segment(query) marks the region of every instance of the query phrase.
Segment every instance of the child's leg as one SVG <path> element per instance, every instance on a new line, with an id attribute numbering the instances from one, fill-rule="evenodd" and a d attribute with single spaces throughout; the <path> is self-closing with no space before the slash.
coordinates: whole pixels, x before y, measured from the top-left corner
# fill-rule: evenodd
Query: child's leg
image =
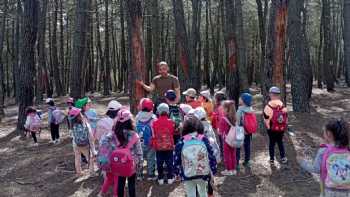
<path id="1" fill-rule="evenodd" d="M 240 160 L 240 152 L 241 148 L 237 148 L 236 151 L 236 157 L 237 163 L 236 161 L 238 167 Z"/>
<path id="2" fill-rule="evenodd" d="M 208 195 L 207 190 L 208 182 L 201 179 L 197 179 L 199 180 L 195 180 L 197 187 L 199 195 L 199 197 L 207 197 Z"/>
<path id="3" fill-rule="evenodd" d="M 196 182 L 193 180 L 189 180 L 184 182 L 184 187 L 186 192 L 186 196 L 189 197 L 196 197 Z M 206 194 L 206 191 L 205 192 Z"/>
<path id="4" fill-rule="evenodd" d="M 56 124 L 50 123 L 50 126 L 51 138 L 53 142 L 55 139 L 55 126 L 54 125 Z"/>
<path id="5" fill-rule="evenodd" d="M 81 162 L 80 157 L 81 153 L 79 149 L 79 147 L 75 146 L 73 146 L 75 157 L 75 166 L 76 172 L 77 174 L 81 174 L 82 172 Z"/>
<path id="6" fill-rule="evenodd" d="M 224 156 L 224 144 L 222 135 L 218 135 L 219 141 L 220 150 L 221 158 L 225 157 Z"/>
<path id="7" fill-rule="evenodd" d="M 34 141 L 34 143 L 37 143 L 36 133 L 35 132 L 31 132 L 31 135 Z"/>
<path id="8" fill-rule="evenodd" d="M 57 141 L 60 137 L 59 132 L 59 124 L 57 124 L 56 127 L 56 139 Z"/>
<path id="9" fill-rule="evenodd" d="M 157 163 L 158 179 L 160 180 L 164 178 L 163 170 L 163 166 L 164 160 L 163 151 L 157 151 L 156 154 Z"/>
<path id="10" fill-rule="evenodd" d="M 235 170 L 236 166 L 236 150 L 235 148 L 231 148 L 230 146 L 225 143 L 224 144 L 224 160 L 225 166 L 227 170 Z"/>
<path id="11" fill-rule="evenodd" d="M 114 179 L 113 180 L 114 176 L 110 173 L 107 173 L 105 177 L 104 182 L 102 186 L 101 191 L 102 194 L 106 194 L 108 191 L 109 187 L 113 184 Z M 114 183 L 116 186 L 117 184 L 118 183 Z"/>
<path id="12" fill-rule="evenodd" d="M 82 153 L 87 159 L 88 160 L 90 173 L 94 173 L 94 162 L 92 156 L 92 154 L 90 154 L 90 147 L 88 146 L 84 147 L 80 147 Z"/>
<path id="13" fill-rule="evenodd" d="M 167 166 L 167 177 L 168 179 L 172 179 L 173 177 L 173 151 L 166 151 L 165 155 L 166 157 L 165 161 Z"/>
<path id="14" fill-rule="evenodd" d="M 113 175 L 113 195 L 116 197 L 118 194 L 118 176 Z"/>
<path id="15" fill-rule="evenodd" d="M 118 177 L 118 196 L 120 197 L 124 197 L 124 193 L 126 180 L 126 177 Z"/>
<path id="16" fill-rule="evenodd" d="M 136 197 L 136 187 L 135 189 L 136 183 L 136 174 L 132 175 L 134 176 L 128 177 L 128 183 L 129 197 Z"/>
<path id="17" fill-rule="evenodd" d="M 284 133 L 282 132 L 280 133 L 276 133 L 278 134 L 277 137 L 277 143 L 279 148 L 281 160 L 283 158 L 285 158 L 285 150 L 283 141 L 283 137 Z"/>
<path id="18" fill-rule="evenodd" d="M 207 191 L 208 195 L 213 195 L 214 193 L 213 188 L 211 182 L 212 176 L 208 181 L 208 193 Z"/>
<path id="19" fill-rule="evenodd" d="M 245 136 L 244 144 L 245 158 L 245 162 L 249 162 L 250 160 L 251 148 L 251 144 L 252 134 L 249 134 Z"/>
<path id="20" fill-rule="evenodd" d="M 147 173 L 149 177 L 155 176 L 155 165 L 156 167 L 155 151 L 152 149 L 148 147 L 148 151 L 146 156 L 147 162 Z"/>
<path id="21" fill-rule="evenodd" d="M 274 160 L 274 154 L 275 156 L 274 151 L 275 151 L 274 149 L 276 142 L 276 140 L 275 133 L 269 130 L 268 132 L 269 138 L 269 150 L 270 160 Z"/>

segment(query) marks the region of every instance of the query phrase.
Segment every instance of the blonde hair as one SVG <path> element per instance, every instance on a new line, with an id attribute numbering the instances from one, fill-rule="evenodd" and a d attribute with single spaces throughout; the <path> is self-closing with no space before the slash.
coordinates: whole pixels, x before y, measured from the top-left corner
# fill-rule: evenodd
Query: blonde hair
<path id="1" fill-rule="evenodd" d="M 231 100 L 225 100 L 223 103 L 223 108 L 227 114 L 226 115 L 227 119 L 229 120 L 232 125 L 235 125 L 237 120 L 236 116 L 236 112 L 235 101 Z"/>

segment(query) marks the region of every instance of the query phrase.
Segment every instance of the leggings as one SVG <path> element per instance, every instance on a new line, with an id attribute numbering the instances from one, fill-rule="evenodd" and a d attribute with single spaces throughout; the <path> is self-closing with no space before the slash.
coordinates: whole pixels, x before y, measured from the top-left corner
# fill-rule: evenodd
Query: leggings
<path id="1" fill-rule="evenodd" d="M 59 124 L 57 124 L 51 123 L 50 125 L 51 135 L 52 141 L 58 140 L 60 138 L 59 133 Z"/>
<path id="2" fill-rule="evenodd" d="M 31 135 L 34 141 L 34 143 L 38 143 L 37 142 L 36 132 L 31 132 Z"/>
<path id="3" fill-rule="evenodd" d="M 118 177 L 118 196 L 120 197 L 124 197 L 124 192 L 125 188 L 126 180 L 128 180 L 128 183 L 129 197 L 136 197 L 136 191 L 135 187 L 136 183 L 136 173 L 130 177 Z"/>

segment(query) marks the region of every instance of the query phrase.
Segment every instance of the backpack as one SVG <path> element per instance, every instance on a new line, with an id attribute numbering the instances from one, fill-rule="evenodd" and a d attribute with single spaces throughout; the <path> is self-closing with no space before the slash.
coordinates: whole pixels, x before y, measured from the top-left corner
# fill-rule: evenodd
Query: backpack
<path id="1" fill-rule="evenodd" d="M 242 124 L 246 133 L 248 134 L 252 134 L 256 133 L 258 128 L 258 124 L 257 119 L 255 113 L 251 112 L 252 113 L 246 112 L 243 115 L 243 119 Z"/>
<path id="2" fill-rule="evenodd" d="M 169 116 L 171 120 L 175 122 L 175 128 L 176 134 L 180 134 L 180 130 L 179 128 L 182 121 L 181 114 L 181 112 L 179 106 L 175 105 L 173 106 L 169 106 Z"/>
<path id="3" fill-rule="evenodd" d="M 337 148 L 331 145 L 325 145 L 326 149 L 323 155 L 321 167 L 321 179 L 324 184 L 326 188 L 335 189 L 343 189 L 350 190 L 350 153 L 349 149 L 345 149 Z"/>
<path id="4" fill-rule="evenodd" d="M 150 118 L 149 120 L 144 122 L 142 121 L 138 121 L 136 125 L 136 128 L 137 132 L 139 135 L 141 143 L 148 146 L 150 143 L 152 136 L 152 129 L 150 124 L 153 119 L 154 118 Z"/>
<path id="5" fill-rule="evenodd" d="M 194 178 L 200 176 L 206 176 L 210 174 L 210 169 L 208 151 L 206 146 L 204 142 L 202 141 L 204 137 L 204 135 L 198 135 L 194 136 L 189 134 L 183 137 L 184 144 L 182 148 L 181 155 L 182 165 L 184 176 L 187 178 Z"/>
<path id="6" fill-rule="evenodd" d="M 225 142 L 231 147 L 235 148 L 239 148 L 243 145 L 245 136 L 244 132 L 244 128 L 240 126 L 236 126 L 232 125 L 228 119 L 226 118 L 223 119 L 230 125 L 230 129 L 228 133 L 225 137 Z"/>
<path id="7" fill-rule="evenodd" d="M 107 117 L 98 121 L 97 124 L 96 130 L 94 134 L 94 138 L 98 140 L 98 142 L 101 138 L 103 136 L 108 133 L 112 131 L 113 125 L 114 124 L 113 119 Z"/>
<path id="8" fill-rule="evenodd" d="M 29 130 L 35 132 L 40 132 L 41 128 L 41 117 L 40 119 L 39 115 L 35 115 L 34 117 L 31 117 L 30 125 L 29 126 Z"/>
<path id="9" fill-rule="evenodd" d="M 110 171 L 110 158 L 112 153 L 116 148 L 115 142 L 114 144 L 113 141 L 113 137 L 114 135 L 110 133 L 102 137 L 99 143 L 99 147 L 97 157 L 97 164 L 99 168 L 100 169 L 104 171 Z"/>
<path id="10" fill-rule="evenodd" d="M 113 151 L 111 155 L 110 160 L 111 171 L 113 175 L 124 177 L 129 177 L 133 175 L 136 171 L 136 165 L 133 157 L 131 151 L 131 147 L 137 142 L 138 138 L 136 134 L 134 134 L 128 144 L 124 147 L 118 147 Z"/>
<path id="11" fill-rule="evenodd" d="M 158 120 L 153 124 L 154 134 L 151 140 L 151 144 L 154 149 L 158 151 L 162 151 L 173 150 L 174 148 L 174 144 L 173 133 L 170 129 L 168 123 L 163 122 L 159 122 L 159 120 Z M 171 121 L 170 119 L 167 120 Z"/>
<path id="12" fill-rule="evenodd" d="M 271 124 L 271 130 L 277 132 L 284 132 L 287 128 L 287 119 L 288 121 L 287 113 L 283 111 L 284 107 L 282 106 L 272 107 L 270 104 L 269 106 L 273 111 L 273 113 L 270 124 Z"/>
<path id="13" fill-rule="evenodd" d="M 52 112 L 52 116 L 54 120 L 55 125 L 56 124 L 61 124 L 64 120 L 65 119 L 65 115 L 63 111 L 58 109 L 56 109 Z"/>
<path id="14" fill-rule="evenodd" d="M 215 133 L 212 127 L 209 122 L 202 122 L 202 123 L 204 127 L 204 135 L 207 137 L 211 147 L 212 147 L 213 153 L 217 161 L 217 163 L 220 163 L 221 159 L 220 150 L 220 148 L 217 142 Z"/>
<path id="15" fill-rule="evenodd" d="M 74 125 L 72 134 L 73 132 L 74 141 L 77 146 L 86 146 L 90 144 L 89 139 L 89 127 L 84 123 L 85 124 L 80 124 Z"/>

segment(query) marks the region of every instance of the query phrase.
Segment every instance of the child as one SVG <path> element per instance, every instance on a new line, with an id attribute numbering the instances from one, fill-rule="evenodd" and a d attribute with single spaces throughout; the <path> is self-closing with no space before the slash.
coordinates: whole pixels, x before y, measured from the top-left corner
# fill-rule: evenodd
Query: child
<path id="1" fill-rule="evenodd" d="M 195 108 L 194 115 L 197 119 L 201 121 L 201 124 L 197 130 L 199 134 L 204 134 L 208 139 L 213 151 L 213 155 L 215 156 L 217 164 L 218 163 L 221 161 L 220 149 L 219 146 L 217 142 L 215 133 L 210 123 L 207 119 L 207 115 L 205 110 L 201 107 L 200 107 L 196 109 Z M 208 179 L 208 196 L 213 196 L 214 192 L 213 189 L 212 180 L 213 182 L 212 176 L 209 181 Z"/>
<path id="2" fill-rule="evenodd" d="M 181 112 L 181 116 L 184 121 L 185 119 L 185 118 L 193 108 L 189 105 L 185 104 L 180 104 L 180 107 L 179 105 Z"/>
<path id="3" fill-rule="evenodd" d="M 288 160 L 286 156 L 284 147 L 283 140 L 284 133 L 287 128 L 287 124 L 288 120 L 287 115 L 287 110 L 284 106 L 283 102 L 281 101 L 280 96 L 281 90 L 277 87 L 271 87 L 269 91 L 270 100 L 264 109 L 263 113 L 265 126 L 266 126 L 269 138 L 269 146 L 270 164 L 274 166 L 275 146 L 277 142 L 280 153 L 281 161 L 282 164 L 286 164 Z"/>
<path id="4" fill-rule="evenodd" d="M 254 113 L 252 106 L 251 108 L 253 98 L 251 94 L 247 93 L 243 93 L 240 98 L 239 101 L 239 107 L 236 114 L 237 114 L 237 118 L 238 122 L 239 125 L 244 127 L 245 128 L 244 149 L 245 157 L 244 161 L 243 166 L 249 167 L 250 165 L 251 144 L 252 136 L 253 133 L 256 132 L 257 123 L 256 121 L 256 117 Z M 238 153 L 236 155 L 237 159 L 237 169 L 239 169 L 240 153 L 240 148 L 237 148 L 236 152 Z M 248 126 L 251 125 L 255 127 L 255 131 L 253 131 L 249 128 L 245 126 Z M 251 121 L 249 122 L 243 122 L 245 121 Z"/>
<path id="5" fill-rule="evenodd" d="M 36 133 L 40 132 L 41 128 L 41 120 L 38 114 L 36 109 L 32 107 L 28 107 L 26 111 L 26 121 L 24 127 L 26 130 L 26 131 L 30 132 L 34 142 L 34 146 L 38 146 L 37 140 Z"/>
<path id="6" fill-rule="evenodd" d="M 169 115 L 170 119 L 174 121 L 175 123 L 174 142 L 175 146 L 179 140 L 180 140 L 181 136 L 180 128 L 183 121 L 182 115 L 181 114 L 181 110 L 179 106 L 176 102 L 176 92 L 173 90 L 168 90 L 165 95 L 166 101 L 169 106 Z"/>
<path id="7" fill-rule="evenodd" d="M 221 172 L 222 175 L 229 176 L 235 175 L 237 174 L 236 167 L 236 162 L 237 164 L 236 157 L 236 149 L 228 145 L 225 141 L 225 137 L 228 133 L 230 129 L 230 125 L 234 125 L 235 126 L 237 121 L 236 116 L 235 102 L 231 100 L 227 100 L 223 102 L 224 117 L 221 118 L 219 128 L 219 133 L 221 133 L 223 138 L 222 139 L 224 144 L 223 145 L 223 152 L 224 158 L 223 156 L 225 166 L 225 170 Z"/>
<path id="8" fill-rule="evenodd" d="M 59 130 L 59 124 L 57 124 L 53 115 L 53 111 L 57 110 L 54 102 L 52 98 L 48 98 L 47 100 L 46 98 L 46 104 L 48 104 L 48 123 L 50 127 L 51 133 L 51 139 L 52 139 L 51 143 L 55 143 L 53 144 L 59 143 L 59 137 L 60 139 Z"/>
<path id="9" fill-rule="evenodd" d="M 169 111 L 169 106 L 165 103 L 161 103 L 157 108 L 158 115 L 160 115 L 158 119 L 154 121 L 153 126 L 154 135 L 152 139 L 152 144 L 156 152 L 157 167 L 158 175 L 158 183 L 163 186 L 164 182 L 163 165 L 165 162 L 167 166 L 167 179 L 168 177 L 167 183 L 171 185 L 174 181 L 173 176 L 173 158 L 174 142 L 173 135 L 174 137 L 175 123 L 168 117 Z"/>
<path id="10" fill-rule="evenodd" d="M 152 127 L 153 123 L 156 118 L 156 117 L 153 113 L 154 104 L 152 100 L 148 98 L 141 99 L 140 106 L 141 111 L 137 114 L 136 119 L 136 128 L 137 132 L 140 137 L 142 146 L 143 154 L 147 163 L 147 171 L 148 179 L 149 181 L 154 180 L 156 180 L 155 171 L 156 163 L 156 159 L 155 152 L 151 146 L 151 140 L 153 131 Z M 142 181 L 143 175 L 143 165 L 140 166 L 138 173 L 138 179 Z"/>
<path id="11" fill-rule="evenodd" d="M 221 157 L 223 157 L 223 138 L 218 128 L 220 124 L 220 121 L 224 115 L 224 111 L 221 104 L 226 98 L 225 93 L 221 91 L 219 91 L 215 93 L 215 103 L 214 110 L 212 114 L 212 126 L 214 130 L 217 134 L 218 136 L 220 149 L 221 153 Z"/>
<path id="12" fill-rule="evenodd" d="M 210 97 L 212 96 L 210 96 L 210 92 L 211 91 L 208 90 L 200 92 L 200 95 L 198 99 L 201 103 L 203 108 L 205 109 L 207 116 L 209 121 L 211 121 L 212 114 L 214 109 L 214 106 Z"/>
<path id="13" fill-rule="evenodd" d="M 139 137 L 135 131 L 133 118 L 131 112 L 125 109 L 121 109 L 118 113 L 117 121 L 115 127 L 115 134 L 117 138 L 118 142 L 117 150 L 120 148 L 130 148 L 131 153 L 133 162 L 137 166 L 135 171 L 142 165 L 142 158 L 143 156 L 141 144 Z M 112 173 L 118 175 L 118 196 L 123 197 L 125 188 L 126 181 L 127 179 L 128 183 L 129 197 L 136 197 L 136 188 L 135 190 L 136 182 L 136 172 L 135 172 L 130 176 L 127 177 L 121 176 L 120 172 L 114 172 L 112 166 Z M 116 161 L 114 157 L 111 162 Z M 113 158 L 113 153 L 112 156 Z"/>
<path id="14" fill-rule="evenodd" d="M 321 145 L 313 162 L 312 163 L 305 160 L 301 160 L 300 163 L 301 167 L 311 173 L 315 173 L 320 174 L 321 193 L 320 197 L 346 197 L 350 196 L 350 175 L 349 170 L 350 163 L 349 156 L 350 158 L 349 143 L 349 125 L 343 120 L 331 120 L 326 124 L 325 129 L 323 136 L 326 144 Z"/>
<path id="15" fill-rule="evenodd" d="M 185 96 L 186 104 L 190 105 L 193 109 L 194 109 L 201 106 L 201 101 L 200 103 L 197 99 L 196 101 L 197 93 L 197 91 L 195 89 L 191 88 L 187 89 L 185 92 L 181 93 Z"/>
<path id="16" fill-rule="evenodd" d="M 96 131 L 93 135 L 96 142 L 98 143 L 103 135 L 108 134 L 106 133 L 112 132 L 112 128 L 114 124 L 114 120 L 117 116 L 118 111 L 122 108 L 122 105 L 117 101 L 113 100 L 111 101 L 110 101 L 107 107 L 106 117 L 103 118 L 97 122 L 96 127 Z"/>
<path id="17" fill-rule="evenodd" d="M 69 115 L 71 120 L 72 120 L 73 125 L 73 146 L 75 157 L 75 166 L 77 175 L 80 176 L 82 175 L 81 160 L 81 154 L 83 154 L 87 159 L 89 163 L 90 174 L 94 174 L 94 163 L 93 159 L 97 154 L 93 141 L 93 138 L 91 128 L 89 124 L 83 116 L 80 109 L 73 107 L 71 110 Z"/>
<path id="18" fill-rule="evenodd" d="M 202 134 L 197 133 L 198 127 L 201 123 L 197 118 L 191 117 L 184 122 L 183 131 L 183 137 L 180 141 L 176 146 L 175 155 L 175 160 L 176 174 L 179 174 L 184 182 L 184 185 L 187 197 L 196 197 L 196 189 L 198 189 L 198 193 L 200 197 L 207 197 L 207 185 L 211 175 L 216 173 L 216 160 L 213 154 L 213 152 L 208 139 Z"/>

